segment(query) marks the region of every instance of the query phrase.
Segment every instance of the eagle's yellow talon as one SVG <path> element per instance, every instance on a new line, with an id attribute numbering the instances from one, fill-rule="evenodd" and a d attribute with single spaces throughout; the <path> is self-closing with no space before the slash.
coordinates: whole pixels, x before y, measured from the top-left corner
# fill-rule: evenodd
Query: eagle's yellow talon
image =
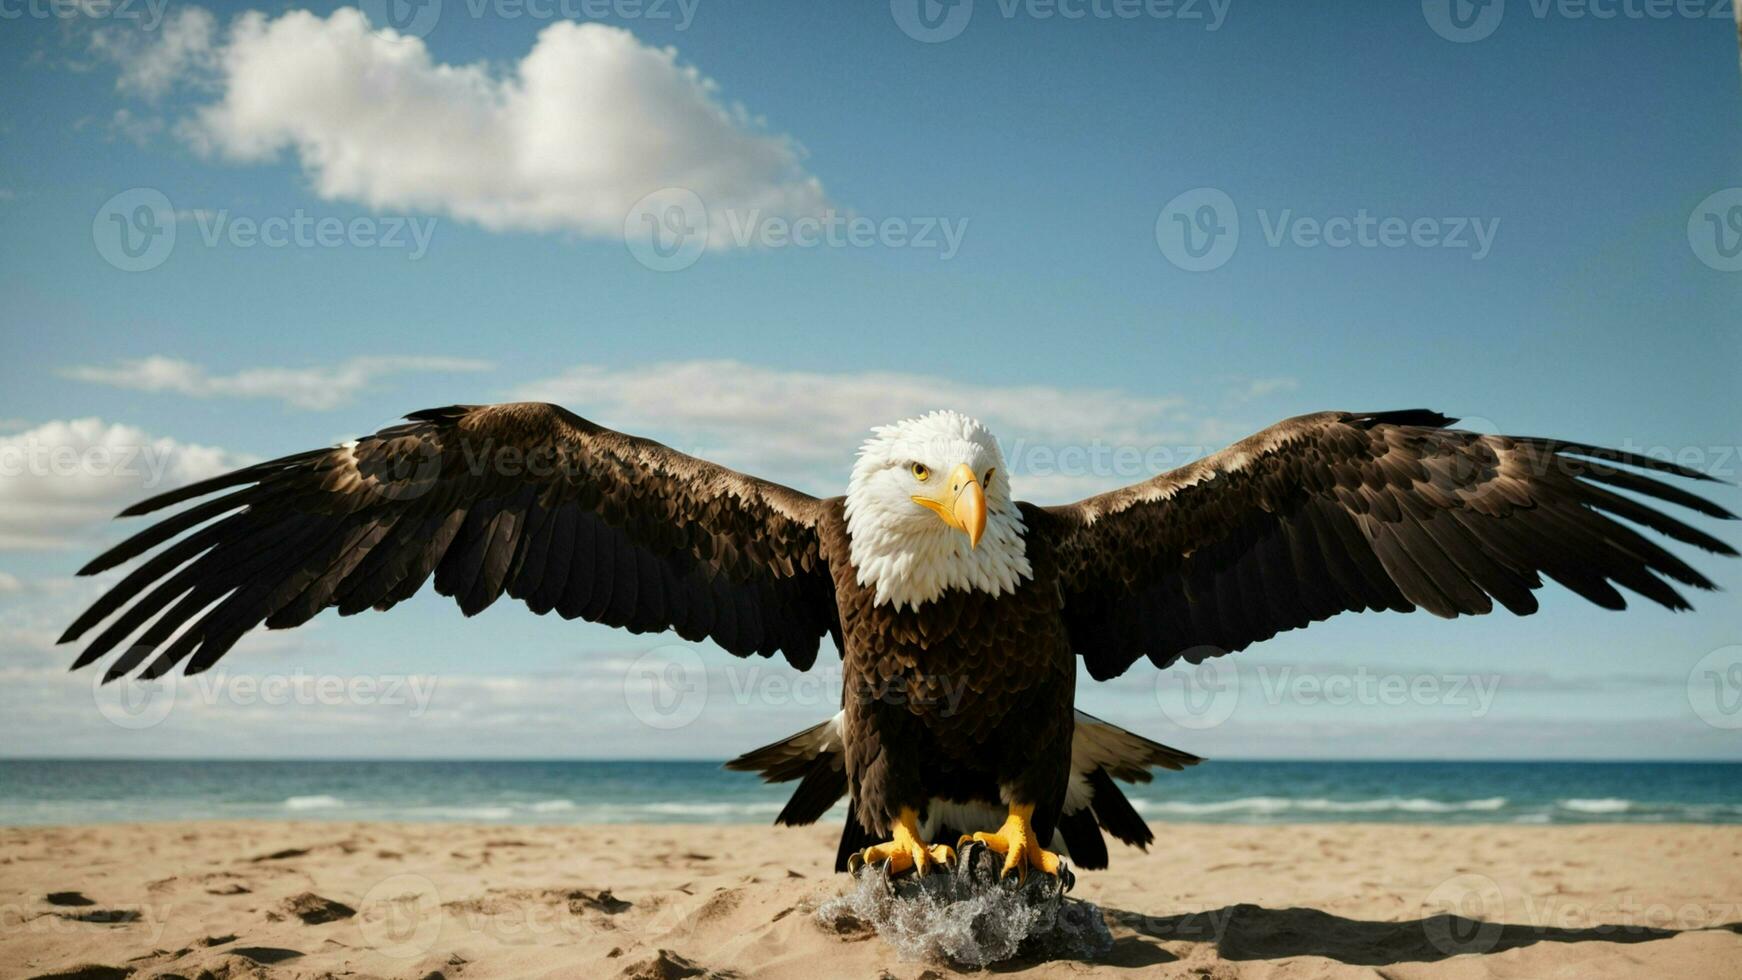
<path id="1" fill-rule="evenodd" d="M 919 838 L 917 813 L 910 808 L 903 808 L 893 829 L 891 841 L 866 848 L 859 855 L 861 862 L 868 865 L 887 860 L 889 873 L 893 875 L 912 868 L 923 878 L 931 868 L 938 866 L 948 867 L 954 864 L 955 856 L 953 849 L 946 845 L 927 845 Z"/>
<path id="2" fill-rule="evenodd" d="M 1041 847 L 1036 839 L 1030 820 L 1034 809 L 1032 805 L 1011 804 L 1006 822 L 996 833 L 979 832 L 963 836 L 958 843 L 958 847 L 975 840 L 991 850 L 1007 856 L 999 878 L 1007 877 L 1014 870 L 1020 879 L 1025 881 L 1027 869 L 1034 868 L 1054 876 L 1058 876 L 1061 865 L 1060 856 Z"/>

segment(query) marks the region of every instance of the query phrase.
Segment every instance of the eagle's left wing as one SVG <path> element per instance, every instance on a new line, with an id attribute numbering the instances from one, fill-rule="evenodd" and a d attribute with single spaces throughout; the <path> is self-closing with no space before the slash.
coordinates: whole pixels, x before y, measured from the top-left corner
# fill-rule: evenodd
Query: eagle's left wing
<path id="1" fill-rule="evenodd" d="M 1347 611 L 1424 608 L 1440 616 L 1488 613 L 1496 601 L 1516 614 L 1530 614 L 1543 574 L 1607 609 L 1626 604 L 1613 582 L 1674 610 L 1689 604 L 1663 577 L 1694 588 L 1713 589 L 1711 581 L 1616 516 L 1716 554 L 1736 555 L 1732 547 L 1610 487 L 1670 502 L 1719 519 L 1735 517 L 1715 504 L 1624 467 L 1710 480 L 1698 471 L 1636 454 L 1544 439 L 1487 435 L 1444 428 L 1454 420 L 1419 410 L 1374 414 L 1326 412 L 1286 420 L 1206 458 L 1139 484 L 1062 507 L 1024 507 L 1033 534 L 1045 534 L 1056 557 L 1072 645 L 1098 680 L 1119 675 L 1142 655 L 1164 668 L 1184 656 L 1193 663 Z"/>
<path id="2" fill-rule="evenodd" d="M 208 669 L 250 629 L 296 627 L 329 606 L 343 614 L 390 607 L 416 593 L 427 579 L 471 616 L 507 593 L 533 609 L 644 632 L 670 629 L 689 640 L 711 639 L 736 656 L 782 654 L 801 670 L 813 664 L 822 635 L 839 636 L 838 614 L 817 527 L 825 501 L 590 422 L 553 404 L 516 403 L 432 409 L 353 443 L 272 460 L 154 497 L 122 512 L 132 516 L 207 497 L 129 538 L 88 564 L 80 574 L 95 574 L 158 548 L 79 617 L 60 639 L 68 643 L 113 616 L 74 664 L 80 668 L 121 646 L 105 673 L 110 680 L 142 667 L 141 677 L 159 677 L 185 661 L 187 674 Z"/>

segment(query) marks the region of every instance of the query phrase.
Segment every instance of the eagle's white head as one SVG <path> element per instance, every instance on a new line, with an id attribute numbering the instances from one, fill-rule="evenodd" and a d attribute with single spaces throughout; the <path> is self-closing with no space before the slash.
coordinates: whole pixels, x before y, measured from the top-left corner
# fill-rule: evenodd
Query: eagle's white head
<path id="1" fill-rule="evenodd" d="M 849 485 L 845 508 L 851 555 L 859 584 L 875 590 L 875 603 L 917 607 L 940 596 L 948 588 L 981 590 L 995 595 L 1015 590 L 1021 580 L 1033 574 L 1025 550 L 1023 521 L 1010 493 L 1008 474 L 997 441 L 980 422 L 955 412 L 941 411 L 876 429 L 861 448 Z"/>

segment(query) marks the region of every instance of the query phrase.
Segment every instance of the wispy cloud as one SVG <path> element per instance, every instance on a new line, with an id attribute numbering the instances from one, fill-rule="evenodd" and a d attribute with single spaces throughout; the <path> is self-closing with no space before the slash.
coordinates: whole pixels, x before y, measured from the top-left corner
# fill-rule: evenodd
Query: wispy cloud
<path id="1" fill-rule="evenodd" d="M 1262 378 L 1249 380 L 1241 384 L 1236 384 L 1230 392 L 1230 397 L 1239 401 L 1249 401 L 1295 390 L 1299 383 L 1293 378 Z"/>
<path id="2" fill-rule="evenodd" d="M 197 6 L 183 6 L 172 13 L 157 30 L 135 30 L 118 26 L 106 26 L 93 33 L 90 44 L 93 53 L 115 64 L 119 70 L 116 86 L 118 90 L 150 100 L 157 100 L 175 86 L 208 75 L 216 67 L 216 19 L 207 9 Z"/>
<path id="3" fill-rule="evenodd" d="M 319 196 L 384 209 L 406 209 L 445 214 L 495 230 L 564 231 L 619 238 L 638 200 L 665 187 L 692 190 L 711 208 L 787 219 L 822 214 L 829 207 L 820 182 L 803 168 L 804 150 L 789 136 L 769 131 L 741 105 L 723 101 L 715 83 L 679 59 L 675 48 L 644 45 L 626 30 L 596 23 L 555 22 L 543 29 L 525 56 L 507 68 L 438 63 L 420 39 L 375 29 L 356 8 L 340 8 L 325 18 L 299 10 L 272 17 L 257 11 L 243 13 L 221 32 L 208 10 L 184 6 L 155 34 L 109 29 L 96 34 L 93 49 L 119 68 L 118 88 L 150 102 L 181 88 L 196 95 L 196 109 L 175 128 L 199 151 L 235 163 L 263 163 L 293 155 Z M 122 131 L 130 135 L 150 129 L 149 121 L 129 116 Z"/>
<path id="4" fill-rule="evenodd" d="M 62 370 L 62 375 L 77 380 L 149 392 L 165 392 L 203 398 L 221 397 L 280 400 L 298 409 L 325 410 L 341 406 L 381 378 L 397 374 L 475 372 L 491 369 L 490 362 L 462 358 L 415 356 L 358 357 L 333 365 L 293 368 L 253 368 L 229 374 L 212 374 L 200 365 L 174 358 L 154 356 L 107 366 L 76 366 Z"/>
<path id="5" fill-rule="evenodd" d="M 122 507 L 150 494 L 225 472 L 247 462 L 246 458 L 219 449 L 151 435 L 135 427 L 89 418 L 52 421 L 0 439 L 0 549 L 42 549 L 63 547 L 86 542 Z"/>
<path id="6" fill-rule="evenodd" d="M 884 372 L 831 373 L 782 370 L 729 361 L 688 361 L 622 369 L 583 365 L 516 388 L 515 397 L 561 403 L 603 424 L 631 431 L 651 429 L 678 442 L 678 448 L 769 477 L 829 492 L 839 491 L 857 448 L 872 427 L 944 407 L 966 412 L 986 422 L 1000 439 L 1019 493 L 1046 499 L 1063 499 L 1132 483 L 1203 454 L 1274 419 L 1246 420 L 1244 407 L 1230 416 L 1222 406 L 1196 406 L 1177 396 L 1136 394 L 1109 388 L 970 384 L 935 376 Z"/>

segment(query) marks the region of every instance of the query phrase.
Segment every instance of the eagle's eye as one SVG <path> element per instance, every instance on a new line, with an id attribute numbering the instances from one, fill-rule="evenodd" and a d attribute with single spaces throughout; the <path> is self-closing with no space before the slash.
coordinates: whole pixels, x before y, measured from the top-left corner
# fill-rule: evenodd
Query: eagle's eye
<path id="1" fill-rule="evenodd" d="M 923 482 L 929 479 L 930 471 L 926 465 L 918 462 L 914 462 L 910 464 L 910 471 L 916 480 Z"/>
<path id="2" fill-rule="evenodd" d="M 989 468 L 986 472 L 984 479 L 982 481 L 982 486 L 989 488 L 996 468 Z"/>

